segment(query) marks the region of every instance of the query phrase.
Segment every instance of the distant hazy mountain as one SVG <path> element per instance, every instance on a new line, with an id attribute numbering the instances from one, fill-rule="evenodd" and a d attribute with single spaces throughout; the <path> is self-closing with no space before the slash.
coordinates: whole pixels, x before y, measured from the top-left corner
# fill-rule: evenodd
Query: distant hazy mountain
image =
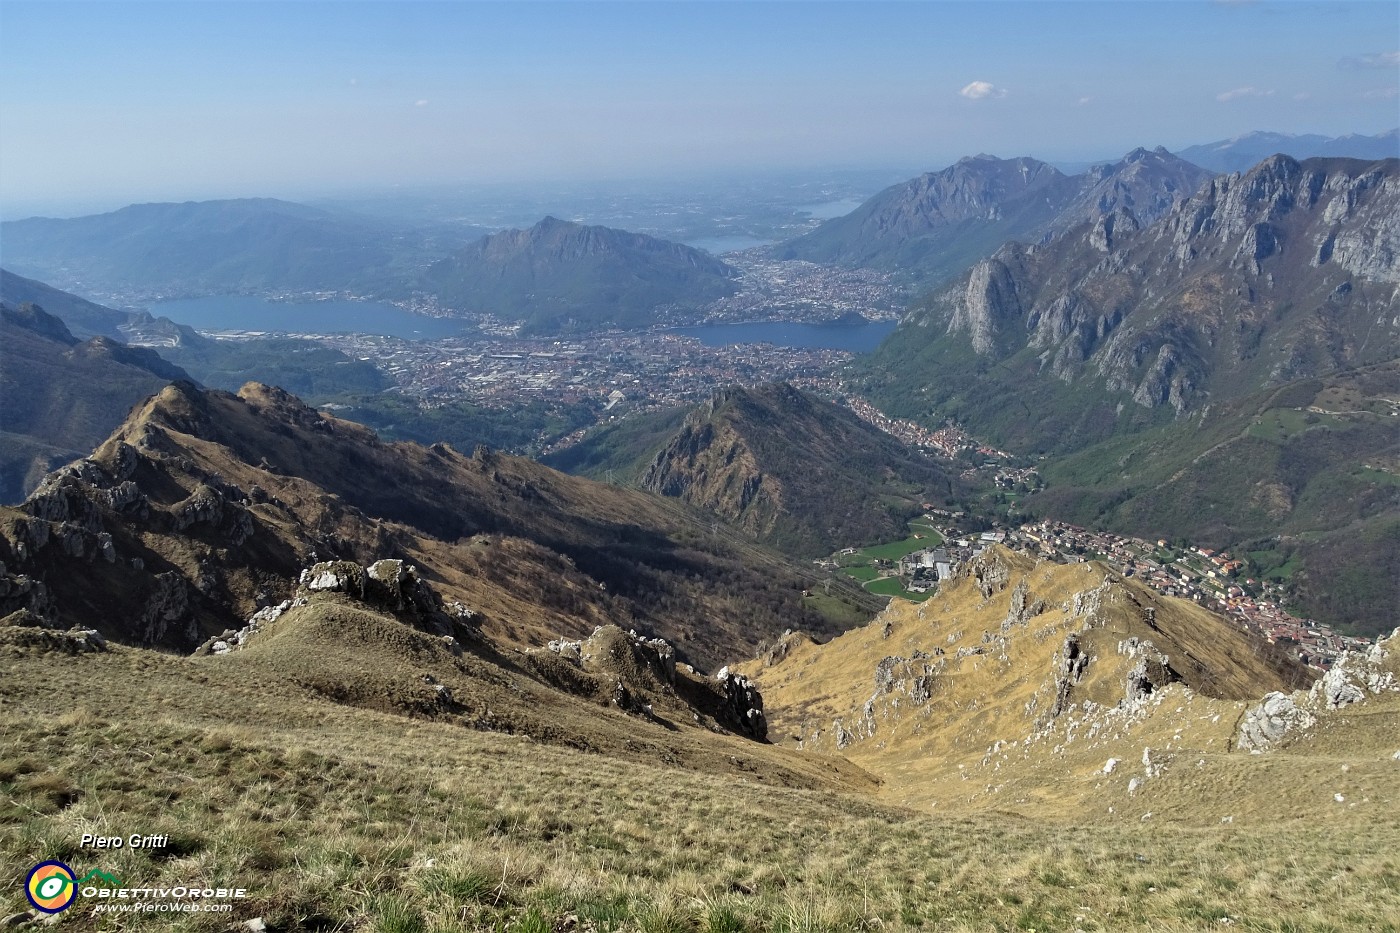
<path id="1" fill-rule="evenodd" d="M 1068 176 L 1048 164 L 1030 158 L 1000 159 L 985 155 L 965 158 L 949 168 L 885 189 L 849 215 L 828 221 L 810 233 L 781 245 L 778 251 L 785 257 L 896 270 L 931 285 L 947 279 L 1011 240 L 1034 240 L 1089 218 L 1117 211 L 1128 211 L 1142 223 L 1149 223 L 1180 199 L 1194 192 L 1211 174 L 1164 151 L 1136 149 L 1118 162 L 1097 166 L 1080 175 Z"/>
<path id="2" fill-rule="evenodd" d="M 126 346 L 102 335 L 82 342 L 61 321 L 34 304 L 15 305 L 0 301 L 0 399 L 4 399 L 0 423 L 0 502 L 17 502 L 30 492 L 47 471 L 88 453 L 122 421 L 134 405 L 175 379 L 189 379 L 186 373 L 149 349 Z"/>
<path id="3" fill-rule="evenodd" d="M 250 289 L 390 289 L 429 260 L 418 242 L 374 221 L 273 199 L 233 200 L 133 205 L 111 213 L 68 219 L 33 218 L 0 223 L 7 268 L 80 292 L 121 291 L 162 292 L 174 295 L 224 293 Z"/>
<path id="4" fill-rule="evenodd" d="M 482 239 L 428 269 L 424 284 L 447 305 L 468 312 L 487 312 L 509 320 L 523 321 L 528 332 L 545 333 L 642 326 L 655 322 L 657 310 L 670 306 L 693 307 L 734 292 L 734 269 L 703 251 L 641 234 L 547 218 L 527 230 L 508 230 Z"/>
<path id="5" fill-rule="evenodd" d="M 1180 158 L 1216 172 L 1231 172 L 1244 171 L 1271 155 L 1284 154 L 1296 159 L 1319 157 L 1339 157 L 1363 159 L 1368 161 L 1400 157 L 1400 128 L 1372 136 L 1349 134 L 1338 138 L 1312 134 L 1300 135 L 1255 131 L 1234 138 L 1190 147 L 1177 153 Z"/>

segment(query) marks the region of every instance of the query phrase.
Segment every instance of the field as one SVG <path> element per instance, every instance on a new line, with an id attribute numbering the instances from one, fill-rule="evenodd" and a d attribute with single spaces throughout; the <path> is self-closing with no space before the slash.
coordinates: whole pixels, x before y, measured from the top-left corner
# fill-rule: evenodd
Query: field
<path id="1" fill-rule="evenodd" d="M 898 578 L 889 577 L 877 580 L 865 585 L 866 591 L 884 596 L 899 597 L 917 602 L 921 602 L 931 597 L 929 593 L 917 593 L 905 591 Z"/>
<path id="2" fill-rule="evenodd" d="M 1295 822 L 1212 828 L 1106 820 L 1092 825 L 987 813 L 929 815 L 885 805 L 852 783 L 802 789 L 782 787 L 760 768 L 744 778 L 698 773 L 307 699 L 286 684 L 224 673 L 218 659 L 177 659 L 128 649 L 94 657 L 0 655 L 0 916 L 23 910 L 22 880 L 30 864 L 61 858 L 83 872 L 100 867 L 128 883 L 191 882 L 246 885 L 251 895 L 229 915 L 170 915 L 139 929 L 224 930 L 258 916 L 273 930 L 683 933 L 773 933 L 922 930 L 1393 931 L 1400 913 L 1400 834 L 1392 820 L 1356 821 L 1344 830 Z M 170 833 L 166 850 L 98 853 L 76 847 L 80 834 Z M 138 929 L 118 917 L 70 909 L 58 925 L 73 929 Z"/>
<path id="3" fill-rule="evenodd" d="M 841 572 L 860 582 L 867 591 L 876 595 L 890 597 L 900 597 L 914 601 L 922 601 L 928 598 L 928 594 L 913 593 L 905 590 L 896 577 L 882 577 L 877 562 L 895 562 L 914 552 L 941 545 L 944 540 L 936 529 L 923 520 L 915 519 L 908 523 L 909 535 L 901 540 L 867 547 L 856 551 L 852 554 L 838 556 L 837 560 L 841 565 Z"/>
<path id="4" fill-rule="evenodd" d="M 915 520 L 908 523 L 910 535 L 903 540 L 864 548 L 858 551 L 857 555 L 867 563 L 876 560 L 896 561 L 916 551 L 940 545 L 943 540 L 936 530 L 926 523 Z"/>

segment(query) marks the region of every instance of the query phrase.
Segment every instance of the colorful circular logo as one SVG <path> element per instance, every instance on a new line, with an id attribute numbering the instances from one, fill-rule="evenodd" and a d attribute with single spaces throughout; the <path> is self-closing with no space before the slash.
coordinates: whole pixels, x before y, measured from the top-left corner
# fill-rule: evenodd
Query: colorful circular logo
<path id="1" fill-rule="evenodd" d="M 77 896 L 77 887 L 74 873 L 70 867 L 60 861 L 47 861 L 38 864 L 30 871 L 26 880 L 26 894 L 30 903 L 41 912 L 55 914 L 69 907 Z"/>

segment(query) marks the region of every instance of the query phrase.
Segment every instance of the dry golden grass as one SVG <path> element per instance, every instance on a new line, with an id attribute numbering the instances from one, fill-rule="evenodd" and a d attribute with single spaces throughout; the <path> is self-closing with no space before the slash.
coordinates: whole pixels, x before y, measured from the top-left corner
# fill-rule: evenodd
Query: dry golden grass
<path id="1" fill-rule="evenodd" d="M 880 799 L 924 812 L 1011 812 L 1034 818 L 1207 826 L 1221 821 L 1363 822 L 1400 805 L 1400 770 L 1389 756 L 1400 746 L 1400 739 L 1384 740 L 1386 729 L 1400 731 L 1400 701 L 1384 699 L 1322 723 L 1309 742 L 1342 729 L 1327 748 L 1288 748 L 1263 757 L 1234 751 L 1236 727 L 1246 708 L 1269 690 L 1287 689 L 1288 677 L 1223 620 L 1190 603 L 1162 598 L 1093 564 L 1039 565 L 1008 551 L 996 559 L 1010 572 L 1003 589 L 986 598 L 971 578 L 959 580 L 922 605 L 896 601 L 879 619 L 822 645 L 798 638 L 780 660 L 743 665 L 764 692 L 775 741 L 837 754 L 837 719 L 851 741 L 840 753 L 881 779 Z M 1149 640 L 1169 656 L 1186 681 L 1157 690 L 1134 716 L 1118 709 L 1136 659 L 1118 649 L 1128 639 Z M 885 657 L 915 658 L 913 670 L 934 666 L 927 700 L 918 704 L 903 686 L 887 692 L 877 689 L 875 669 Z M 1065 696 L 1066 710 L 1052 719 L 1066 637 L 1075 636 L 1090 661 Z M 1043 599 L 1044 612 L 1006 627 L 1013 590 L 1024 579 L 1027 605 Z M 1074 607 L 1078 597 L 1081 610 L 1094 603 L 1092 628 Z M 1120 761 L 1110 775 L 1103 770 L 1110 757 Z M 1158 775 L 1149 777 L 1144 751 Z"/>
<path id="2" fill-rule="evenodd" d="M 259 915 L 274 929 L 421 931 L 659 931 L 1042 930 L 1387 930 L 1400 912 L 1400 834 L 1392 813 L 1338 825 L 1242 820 L 1227 826 L 1031 819 L 997 812 L 915 813 L 851 792 L 856 785 L 784 749 L 754 747 L 736 767 L 738 740 L 687 736 L 722 772 L 665 766 L 641 753 L 593 754 L 513 736 L 332 703 L 295 688 L 280 669 L 252 657 L 181 659 L 131 649 L 74 657 L 6 649 L 0 646 L 0 916 L 23 908 L 23 873 L 40 858 L 62 858 L 82 872 L 98 866 L 133 882 L 205 880 L 246 885 L 253 894 L 230 919 L 207 914 L 160 919 L 161 928 L 214 930 Z M 171 850 L 97 853 L 76 848 L 80 833 L 170 832 Z M 70 928 L 153 928 L 73 908 L 62 920 Z M 639 743 L 668 748 L 671 732 L 628 719 Z M 805 775 L 802 787 L 778 787 L 786 774 Z"/>

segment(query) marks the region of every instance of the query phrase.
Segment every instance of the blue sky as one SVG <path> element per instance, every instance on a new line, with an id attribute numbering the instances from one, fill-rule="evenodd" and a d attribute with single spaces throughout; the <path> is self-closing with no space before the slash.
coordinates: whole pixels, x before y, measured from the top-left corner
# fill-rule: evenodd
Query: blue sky
<path id="1" fill-rule="evenodd" d="M 0 212 L 39 205 L 252 195 L 296 196 L 366 186 L 560 179 L 652 178 L 764 168 L 840 166 L 933 169 L 975 152 L 1060 159 L 1104 159 L 1139 145 L 1178 148 L 1256 129 L 1330 134 L 1374 133 L 1400 125 L 1400 3 L 1269 2 L 687 3 L 81 3 L 0 1 Z"/>

